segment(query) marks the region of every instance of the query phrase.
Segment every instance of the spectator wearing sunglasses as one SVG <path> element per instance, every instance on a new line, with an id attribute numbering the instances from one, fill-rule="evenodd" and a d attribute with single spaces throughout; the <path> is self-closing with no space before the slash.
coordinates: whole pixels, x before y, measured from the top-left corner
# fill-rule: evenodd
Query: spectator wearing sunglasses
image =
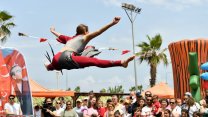
<path id="1" fill-rule="evenodd" d="M 15 95 L 10 95 L 9 98 L 9 102 L 4 105 L 4 109 L 6 114 L 9 115 L 15 115 L 13 116 L 18 115 L 22 115 L 22 111 L 20 107 L 20 104 L 16 103 L 15 100 Z"/>
<path id="2" fill-rule="evenodd" d="M 71 101 L 67 101 L 66 104 L 66 109 L 61 113 L 61 117 L 78 117 L 77 113 L 72 109 L 72 105 L 73 106 Z"/>
<path id="3" fill-rule="evenodd" d="M 141 115 L 145 117 L 154 117 L 153 108 L 154 110 L 153 105 L 153 98 L 151 97 L 146 97 L 146 106 L 142 108 L 142 111 Z"/>
<path id="4" fill-rule="evenodd" d="M 177 107 L 176 101 L 173 97 L 171 100 L 170 98 L 169 105 L 170 103 L 171 116 L 173 117 L 177 117 L 181 116 L 181 109 L 178 105 Z"/>
<path id="5" fill-rule="evenodd" d="M 55 104 L 55 106 L 56 110 L 53 112 L 56 117 L 60 117 L 62 112 L 65 110 L 62 108 L 61 107 L 61 101 L 59 100 L 57 100 Z"/>
<path id="6" fill-rule="evenodd" d="M 152 97 L 152 93 L 150 91 L 146 91 L 145 94 L 145 99 L 147 99 L 147 97 Z"/>

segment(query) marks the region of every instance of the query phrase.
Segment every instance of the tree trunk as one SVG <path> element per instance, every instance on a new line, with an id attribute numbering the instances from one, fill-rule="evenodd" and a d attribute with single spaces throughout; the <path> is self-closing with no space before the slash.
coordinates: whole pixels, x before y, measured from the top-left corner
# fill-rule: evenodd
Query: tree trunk
<path id="1" fill-rule="evenodd" d="M 153 87 L 155 85 L 156 81 L 156 77 L 157 69 L 156 65 L 152 64 L 150 64 L 150 76 L 151 74 L 150 82 L 150 86 Z"/>

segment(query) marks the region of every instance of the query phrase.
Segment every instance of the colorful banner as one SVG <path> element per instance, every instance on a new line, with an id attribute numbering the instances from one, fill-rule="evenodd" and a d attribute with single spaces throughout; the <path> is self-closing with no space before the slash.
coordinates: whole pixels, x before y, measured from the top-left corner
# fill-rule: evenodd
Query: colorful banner
<path id="1" fill-rule="evenodd" d="M 11 94 L 16 95 L 17 98 L 20 104 L 23 115 L 33 115 L 32 99 L 29 82 L 26 66 L 23 55 L 17 50 L 16 50 L 12 48 L 0 48 L 0 112 L 4 112 L 2 111 L 4 108 L 4 104 L 8 102 L 8 96 Z"/>

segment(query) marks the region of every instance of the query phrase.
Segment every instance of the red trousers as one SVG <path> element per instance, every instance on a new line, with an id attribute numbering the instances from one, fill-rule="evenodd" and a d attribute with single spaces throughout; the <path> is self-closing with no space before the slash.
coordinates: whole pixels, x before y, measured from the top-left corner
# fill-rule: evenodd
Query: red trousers
<path id="1" fill-rule="evenodd" d="M 80 67 L 85 68 L 83 67 L 95 66 L 103 68 L 112 67 L 118 66 L 122 66 L 121 61 L 122 60 L 115 60 L 117 61 L 109 60 L 103 60 L 95 58 L 88 57 L 82 56 L 78 56 L 72 55 L 72 58 L 74 62 L 78 63 Z"/>

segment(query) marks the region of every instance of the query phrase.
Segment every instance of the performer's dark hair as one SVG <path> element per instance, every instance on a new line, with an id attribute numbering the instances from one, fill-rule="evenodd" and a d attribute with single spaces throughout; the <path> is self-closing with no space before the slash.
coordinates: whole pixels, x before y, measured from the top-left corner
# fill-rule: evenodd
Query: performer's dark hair
<path id="1" fill-rule="evenodd" d="M 85 24 L 80 24 L 79 26 L 78 24 L 76 31 L 76 35 L 85 34 L 83 33 L 88 32 L 88 26 L 84 25 Z"/>
<path id="2" fill-rule="evenodd" d="M 18 65 L 17 64 L 13 66 L 12 67 L 10 70 L 10 76 L 14 76 L 15 75 L 15 71 L 13 69 L 16 67 L 20 67 L 18 68 L 23 69 Z"/>

